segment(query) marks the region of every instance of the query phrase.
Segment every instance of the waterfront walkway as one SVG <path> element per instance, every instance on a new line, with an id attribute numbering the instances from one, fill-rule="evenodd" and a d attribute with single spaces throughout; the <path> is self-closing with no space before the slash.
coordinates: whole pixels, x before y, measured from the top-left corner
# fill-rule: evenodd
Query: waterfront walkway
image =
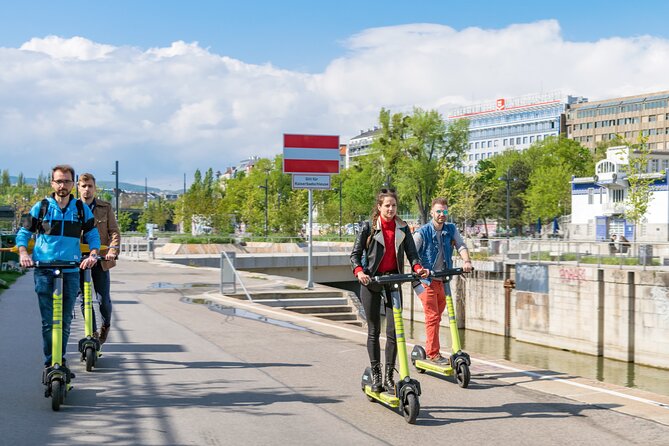
<path id="1" fill-rule="evenodd" d="M 60 412 L 52 412 L 40 382 L 41 344 L 38 310 L 30 273 L 0 295 L 0 371 L 4 381 L 0 401 L 0 445 L 38 444 L 211 445 L 242 444 L 432 444 L 456 441 L 460 444 L 558 445 L 665 444 L 669 434 L 669 397 L 611 386 L 546 370 L 538 370 L 472 352 L 472 381 L 468 389 L 461 389 L 450 380 L 415 374 L 422 386 L 421 409 L 416 425 L 407 425 L 398 413 L 366 399 L 360 390 L 360 377 L 367 360 L 364 329 L 223 296 L 218 291 L 219 270 L 156 262 L 124 260 L 111 272 L 114 303 L 114 326 L 96 370 L 88 374 L 77 360 L 76 343 L 83 333 L 83 322 L 78 315 L 73 327 L 68 356 L 77 375 L 75 387 Z M 241 273 L 248 288 L 280 290 L 302 285 L 301 281 Z"/>

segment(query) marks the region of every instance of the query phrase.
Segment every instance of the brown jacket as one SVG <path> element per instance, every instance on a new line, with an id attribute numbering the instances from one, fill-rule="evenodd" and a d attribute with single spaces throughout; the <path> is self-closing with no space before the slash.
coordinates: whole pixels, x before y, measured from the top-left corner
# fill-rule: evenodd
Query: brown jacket
<path id="1" fill-rule="evenodd" d="M 93 211 L 96 226 L 100 235 L 101 244 L 110 247 L 110 252 L 116 255 L 120 253 L 120 247 L 121 239 L 120 232 L 112 207 L 110 203 L 96 198 L 95 201 L 96 205 Z M 106 271 L 115 266 L 116 260 L 101 260 L 102 269 Z"/>

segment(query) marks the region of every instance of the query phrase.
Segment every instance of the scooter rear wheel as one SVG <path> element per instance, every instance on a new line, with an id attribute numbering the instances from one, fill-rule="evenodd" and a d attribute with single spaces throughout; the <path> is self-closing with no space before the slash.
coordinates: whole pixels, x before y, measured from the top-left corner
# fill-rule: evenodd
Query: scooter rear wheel
<path id="1" fill-rule="evenodd" d="M 467 388 L 470 381 L 471 374 L 468 365 L 464 362 L 457 362 L 455 369 L 455 373 L 454 373 L 457 384 L 462 388 Z"/>
<path id="2" fill-rule="evenodd" d="M 86 365 L 86 371 L 88 372 L 92 371 L 93 368 L 95 364 L 95 359 L 96 354 L 94 349 L 90 347 L 89 347 L 85 349 Z"/>
<path id="3" fill-rule="evenodd" d="M 64 400 L 64 389 L 62 381 L 58 380 L 51 381 L 51 403 L 53 411 L 59 411 L 60 407 Z"/>
<path id="4" fill-rule="evenodd" d="M 415 424 L 420 408 L 420 406 L 417 395 L 413 392 L 407 394 L 401 406 L 403 415 L 407 423 L 411 424 Z"/>

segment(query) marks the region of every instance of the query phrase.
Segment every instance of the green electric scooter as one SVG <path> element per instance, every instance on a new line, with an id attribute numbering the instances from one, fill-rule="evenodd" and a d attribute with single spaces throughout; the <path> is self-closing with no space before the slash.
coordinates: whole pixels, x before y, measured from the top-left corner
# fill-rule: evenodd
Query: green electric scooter
<path id="1" fill-rule="evenodd" d="M 34 267 L 40 269 L 48 269 L 53 271 L 54 277 L 53 306 L 52 329 L 52 360 L 51 365 L 43 370 L 42 381 L 45 386 L 45 397 L 51 397 L 51 403 L 53 411 L 58 411 L 66 398 L 68 392 L 71 388 L 70 381 L 76 376 L 64 364 L 62 353 L 62 336 L 63 304 L 63 281 L 62 270 L 79 266 L 79 262 L 74 261 L 70 262 L 35 262 Z"/>
<path id="2" fill-rule="evenodd" d="M 101 346 L 100 341 L 93 336 L 93 314 L 91 269 L 84 269 L 84 286 L 83 293 L 84 311 L 85 333 L 85 337 L 80 340 L 78 344 L 79 351 L 81 354 L 80 360 L 85 363 L 86 371 L 90 372 L 96 364 L 98 356 L 101 356 Z"/>
<path id="3" fill-rule="evenodd" d="M 428 359 L 424 348 L 417 344 L 411 352 L 411 361 L 419 373 L 424 373 L 427 371 L 444 376 L 454 376 L 456 381 L 460 387 L 464 388 L 468 387 L 471 375 L 469 367 L 471 364 L 470 356 L 461 350 L 461 346 L 454 307 L 449 284 L 452 276 L 466 274 L 462 268 L 454 268 L 431 273 L 431 278 L 444 278 L 444 283 L 446 304 L 449 320 L 452 343 L 452 353 L 447 363 L 437 363 Z"/>
<path id="4" fill-rule="evenodd" d="M 413 274 L 392 274 L 390 275 L 372 277 L 372 281 L 384 286 L 384 290 L 392 301 L 398 357 L 400 378 L 395 384 L 395 388 L 380 392 L 373 392 L 371 386 L 371 368 L 367 367 L 362 376 L 362 390 L 371 402 L 378 401 L 390 407 L 398 409 L 408 423 L 415 424 L 420 408 L 419 397 L 421 393 L 420 383 L 409 376 L 409 368 L 402 314 L 402 305 L 400 291 L 401 282 L 409 282 L 417 280 L 417 276 Z"/>

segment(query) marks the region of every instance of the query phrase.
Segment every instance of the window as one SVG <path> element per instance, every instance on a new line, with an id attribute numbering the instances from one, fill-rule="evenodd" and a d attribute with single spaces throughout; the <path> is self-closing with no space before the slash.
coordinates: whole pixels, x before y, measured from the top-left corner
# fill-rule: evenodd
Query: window
<path id="1" fill-rule="evenodd" d="M 592 205 L 594 202 L 594 189 L 592 188 L 588 188 L 588 205 Z"/>
<path id="2" fill-rule="evenodd" d="M 516 143 L 517 145 L 521 144 L 521 138 L 519 137 L 516 138 Z"/>
<path id="3" fill-rule="evenodd" d="M 494 147 L 498 147 L 498 144 L 499 140 L 494 140 Z"/>
<path id="4" fill-rule="evenodd" d="M 527 144 L 528 140 L 528 137 L 526 136 L 524 137 L 523 138 L 523 144 Z"/>
<path id="5" fill-rule="evenodd" d="M 507 144 L 507 139 L 505 139 L 507 138 L 503 139 L 503 146 L 506 146 Z M 669 128 L 668 129 L 669 131 Z"/>
<path id="6" fill-rule="evenodd" d="M 657 120 L 657 115 L 649 115 L 648 118 L 648 122 L 656 122 Z"/>
<path id="7" fill-rule="evenodd" d="M 659 160 L 657 159 L 654 159 L 650 160 L 650 172 L 659 172 Z"/>
<path id="8" fill-rule="evenodd" d="M 534 138 L 536 138 L 534 136 L 530 136 L 529 138 L 529 142 L 532 143 L 534 142 Z"/>
<path id="9" fill-rule="evenodd" d="M 479 142 L 476 142 L 475 145 L 475 149 L 478 149 L 479 147 Z"/>
<path id="10" fill-rule="evenodd" d="M 621 189 L 613 189 L 611 190 L 612 198 L 612 202 L 622 202 L 624 199 L 624 191 Z"/>

